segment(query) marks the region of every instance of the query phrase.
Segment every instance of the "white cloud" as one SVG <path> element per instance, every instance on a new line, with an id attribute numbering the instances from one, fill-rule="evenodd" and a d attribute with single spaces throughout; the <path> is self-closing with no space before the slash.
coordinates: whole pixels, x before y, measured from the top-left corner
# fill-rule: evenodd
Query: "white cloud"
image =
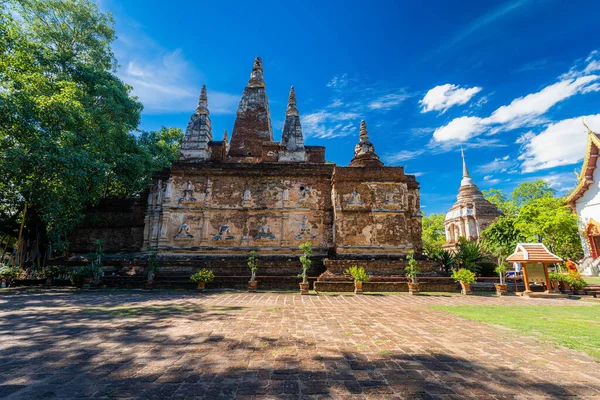
<path id="1" fill-rule="evenodd" d="M 507 106 L 503 106 L 494 111 L 490 117 L 484 122 L 487 124 L 505 124 L 518 119 L 532 117 L 542 115 L 557 103 L 581 92 L 590 83 L 600 78 L 595 75 L 589 75 L 574 79 L 569 79 L 561 81 L 546 87 L 540 91 L 514 100 Z"/>
<path id="2" fill-rule="evenodd" d="M 558 82 L 545 87 L 539 91 L 515 99 L 509 104 L 498 108 L 489 116 L 485 118 L 465 116 L 454 119 L 447 124 L 435 130 L 432 138 L 437 142 L 449 142 L 452 147 L 483 133 L 492 134 L 530 126 L 538 126 L 549 122 L 543 115 L 557 103 L 576 95 L 600 90 L 599 76 L 588 73 L 600 67 L 600 63 L 594 58 L 600 54 L 592 52 L 586 61 L 585 66 L 578 63 L 567 73 L 560 76 Z"/>
<path id="3" fill-rule="evenodd" d="M 576 117 L 567 119 L 551 124 L 543 131 L 537 135 L 530 132 L 520 137 L 516 142 L 522 145 L 521 154 L 518 159 L 522 161 L 521 168 L 523 172 L 532 172 L 564 165 L 570 165 L 575 164 L 581 161 L 584 155 L 587 138 L 586 130 L 582 123 L 582 117 Z M 590 127 L 600 127 L 600 114 L 588 115 L 583 117 Z"/>
<path id="4" fill-rule="evenodd" d="M 382 157 L 386 164 L 396 164 L 410 160 L 422 155 L 426 151 L 423 149 L 419 149 L 421 150 L 416 150 L 412 151 L 408 150 L 402 150 L 398 152 L 390 154 L 384 154 Z"/>
<path id="5" fill-rule="evenodd" d="M 359 118 L 359 114 L 348 112 L 334 112 L 326 110 L 322 110 L 314 113 L 301 116 L 301 121 L 305 138 L 315 137 L 328 139 L 346 136 L 354 132 L 358 135 L 359 125 L 355 121 Z"/>
<path id="6" fill-rule="evenodd" d="M 435 87 L 429 90 L 420 102 L 422 106 L 421 112 L 424 113 L 432 111 L 439 111 L 443 113 L 453 106 L 466 104 L 474 96 L 482 90 L 482 87 L 463 88 L 453 84 L 443 84 Z"/>
<path id="7" fill-rule="evenodd" d="M 389 110 L 394 107 L 398 105 L 411 96 L 406 93 L 393 93 L 387 94 L 380 97 L 372 101 L 368 104 L 368 108 L 374 110 Z"/>
<path id="8" fill-rule="evenodd" d="M 570 191 L 575 185 L 577 180 L 576 175 L 572 172 L 566 172 L 564 173 L 556 173 L 545 176 L 541 178 L 559 193 L 564 193 Z"/>
<path id="9" fill-rule="evenodd" d="M 340 89 L 346 87 L 348 83 L 348 76 L 346 73 L 342 73 L 344 74 L 334 76 L 327 84 L 326 86 L 332 88 L 336 89 Z"/>
<path id="10" fill-rule="evenodd" d="M 478 117 L 470 117 L 465 116 L 453 119 L 450 123 L 435 130 L 433 136 L 434 140 L 438 142 L 456 141 L 461 142 L 465 141 L 471 137 L 483 132 L 485 126 L 481 123 L 482 119 Z"/>
<path id="11" fill-rule="evenodd" d="M 485 175 L 483 179 L 486 184 L 491 186 L 501 182 L 501 180 L 497 178 L 493 178 L 493 176 L 491 175 Z"/>
<path id="12" fill-rule="evenodd" d="M 482 173 L 487 174 L 494 172 L 505 172 L 516 165 L 516 161 L 512 159 L 507 155 L 501 158 L 496 158 L 488 164 L 481 165 L 477 167 L 478 172 Z"/>

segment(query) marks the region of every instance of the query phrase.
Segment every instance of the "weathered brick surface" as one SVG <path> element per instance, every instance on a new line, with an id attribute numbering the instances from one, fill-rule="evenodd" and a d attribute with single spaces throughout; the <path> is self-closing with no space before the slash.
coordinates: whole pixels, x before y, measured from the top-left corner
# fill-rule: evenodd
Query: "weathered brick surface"
<path id="1" fill-rule="evenodd" d="M 112 291 L 108 292 L 73 292 L 62 291 L 0 293 L 0 396 L 9 399 L 63 398 L 226 399 L 528 399 L 581 398 L 596 399 L 600 397 L 600 369 L 592 358 L 579 352 L 543 343 L 508 330 L 469 321 L 428 308 L 436 304 L 455 305 L 466 304 L 519 306 L 537 304 L 541 305 L 594 306 L 589 301 L 526 299 L 517 297 L 366 295 L 301 296 L 297 293 L 220 293 Z"/>

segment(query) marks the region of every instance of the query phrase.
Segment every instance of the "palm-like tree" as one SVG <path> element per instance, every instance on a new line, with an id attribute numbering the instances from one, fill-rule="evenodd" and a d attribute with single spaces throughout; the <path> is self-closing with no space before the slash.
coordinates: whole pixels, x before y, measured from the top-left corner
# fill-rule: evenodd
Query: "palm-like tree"
<path id="1" fill-rule="evenodd" d="M 476 242 L 471 242 L 461 237 L 459 243 L 457 247 L 457 251 L 455 255 L 455 261 L 459 268 L 463 268 L 467 269 L 471 271 L 475 271 L 478 269 L 477 264 L 483 260 L 484 253 L 480 245 Z"/>

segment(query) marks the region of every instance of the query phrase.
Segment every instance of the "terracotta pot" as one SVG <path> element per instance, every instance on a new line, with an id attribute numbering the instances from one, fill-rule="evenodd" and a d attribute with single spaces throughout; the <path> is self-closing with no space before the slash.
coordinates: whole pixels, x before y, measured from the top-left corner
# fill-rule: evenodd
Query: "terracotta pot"
<path id="1" fill-rule="evenodd" d="M 197 290 L 201 292 L 203 292 L 205 288 L 206 282 L 200 281 L 198 282 L 197 283 Z"/>
<path id="2" fill-rule="evenodd" d="M 309 284 L 308 282 L 306 283 L 301 283 L 299 284 L 301 293 L 301 295 L 308 295 L 309 293 Z"/>
<path id="3" fill-rule="evenodd" d="M 470 288 L 470 283 L 461 281 L 460 284 L 462 289 L 461 292 L 464 295 L 472 295 L 471 286 Z"/>
<path id="4" fill-rule="evenodd" d="M 507 294 L 507 284 L 503 284 L 495 283 L 496 293 L 496 294 L 501 296 Z"/>
<path id="5" fill-rule="evenodd" d="M 355 281 L 355 294 L 363 294 L 363 282 L 361 281 Z"/>
<path id="6" fill-rule="evenodd" d="M 419 284 L 417 283 L 408 283 L 409 294 L 414 295 L 418 295 L 419 293 Z"/>
<path id="7" fill-rule="evenodd" d="M 257 288 L 257 281 L 249 281 L 248 284 L 248 291 L 251 292 L 256 292 Z"/>

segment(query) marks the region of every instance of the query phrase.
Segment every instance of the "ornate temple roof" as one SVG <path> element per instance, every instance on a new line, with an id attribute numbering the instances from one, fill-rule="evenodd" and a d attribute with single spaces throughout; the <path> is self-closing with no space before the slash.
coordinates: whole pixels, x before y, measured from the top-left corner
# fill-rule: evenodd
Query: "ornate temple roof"
<path id="1" fill-rule="evenodd" d="M 545 263 L 555 263 L 564 261 L 559 257 L 552 253 L 541 243 L 518 243 L 515 250 L 507 259 L 508 262 L 525 262 L 534 263 L 538 262 Z"/>
<path id="2" fill-rule="evenodd" d="M 566 198 L 567 203 L 575 212 L 575 202 L 584 195 L 587 190 L 594 182 L 593 177 L 597 164 L 597 160 L 599 155 L 600 143 L 600 136 L 594 132 L 584 123 L 584 125 L 588 131 L 588 137 L 585 156 L 584 157 L 581 172 L 577 176 L 578 181 L 575 187 Z"/>

